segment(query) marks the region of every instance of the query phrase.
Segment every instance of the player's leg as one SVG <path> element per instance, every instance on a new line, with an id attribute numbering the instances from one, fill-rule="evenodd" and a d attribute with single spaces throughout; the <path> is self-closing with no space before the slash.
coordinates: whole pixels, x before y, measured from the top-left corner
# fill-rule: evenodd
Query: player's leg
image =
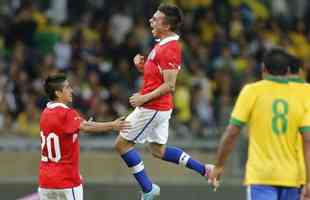
<path id="1" fill-rule="evenodd" d="M 278 191 L 279 190 L 275 187 L 266 185 L 251 185 L 247 187 L 247 200 L 267 200 L 265 199 L 272 200 L 279 200 Z"/>
<path id="2" fill-rule="evenodd" d="M 165 161 L 171 162 L 176 164 L 184 166 L 192 170 L 193 170 L 203 176 L 207 176 L 208 174 L 212 169 L 212 165 L 206 165 L 197 160 L 194 159 L 188 154 L 181 149 L 177 147 L 171 146 L 167 146 L 163 144 L 159 144 L 154 142 L 149 144 L 149 148 L 152 153 L 153 156 L 161 159 Z"/>
<path id="3" fill-rule="evenodd" d="M 154 128 L 152 133 L 148 135 L 147 139 L 149 143 L 149 148 L 152 153 L 152 155 L 165 161 L 171 162 L 173 163 L 182 165 L 186 167 L 195 171 L 203 176 L 207 176 L 210 171 L 212 167 L 211 165 L 206 165 L 194 159 L 188 154 L 178 147 L 168 146 L 165 145 L 168 139 L 169 119 L 170 119 L 171 111 L 160 111 L 157 118 L 158 122 Z"/>
<path id="4" fill-rule="evenodd" d="M 133 175 L 139 184 L 143 192 L 147 193 L 151 192 L 153 188 L 153 184 L 150 178 L 147 174 L 144 168 L 144 164 L 139 153 L 134 147 L 136 142 L 143 143 L 145 140 L 145 132 L 152 126 L 152 122 L 155 117 L 157 112 L 150 110 L 145 110 L 137 108 L 125 119 L 131 123 L 131 129 L 126 133 L 121 132 L 117 139 L 116 138 L 115 147 L 116 151 L 119 153 L 129 168 L 131 168 Z"/>
<path id="5" fill-rule="evenodd" d="M 300 200 L 301 196 L 301 188 L 293 187 L 281 187 L 280 196 L 279 200 Z"/>
<path id="6" fill-rule="evenodd" d="M 122 136 L 118 136 L 115 147 L 117 151 L 125 162 L 130 169 L 131 167 L 132 173 L 133 175 L 139 184 L 142 190 L 142 191 L 146 193 L 151 191 L 152 189 L 152 184 L 153 184 L 151 180 L 147 174 L 144 168 L 144 164 L 138 151 L 134 148 L 134 144 L 130 141 L 125 140 Z"/>

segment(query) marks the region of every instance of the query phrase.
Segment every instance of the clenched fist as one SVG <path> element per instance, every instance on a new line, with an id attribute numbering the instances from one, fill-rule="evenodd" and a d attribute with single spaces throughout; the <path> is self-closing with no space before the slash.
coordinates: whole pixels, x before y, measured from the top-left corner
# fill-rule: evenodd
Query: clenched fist
<path id="1" fill-rule="evenodd" d="M 145 61 L 145 57 L 139 54 L 137 54 L 134 58 L 133 60 L 135 65 L 138 70 L 138 71 L 143 72 L 144 68 Z"/>

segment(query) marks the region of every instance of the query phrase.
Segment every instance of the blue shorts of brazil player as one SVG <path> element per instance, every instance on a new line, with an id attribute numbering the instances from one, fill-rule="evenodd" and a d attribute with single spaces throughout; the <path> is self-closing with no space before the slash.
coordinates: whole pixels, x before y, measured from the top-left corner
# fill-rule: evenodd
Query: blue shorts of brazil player
<path id="1" fill-rule="evenodd" d="M 247 200 L 300 200 L 301 188 L 293 187 L 274 186 L 266 185 L 251 185 L 247 187 Z"/>

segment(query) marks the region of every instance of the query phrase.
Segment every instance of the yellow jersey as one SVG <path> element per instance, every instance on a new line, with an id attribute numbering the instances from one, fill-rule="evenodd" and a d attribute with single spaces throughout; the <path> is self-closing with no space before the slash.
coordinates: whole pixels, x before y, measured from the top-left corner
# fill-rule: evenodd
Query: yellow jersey
<path id="1" fill-rule="evenodd" d="M 245 185 L 255 184 L 274 185 L 278 186 L 299 187 L 301 183 L 300 182 L 299 156 L 296 147 L 299 141 L 299 137 L 298 130 L 305 130 L 310 128 L 310 116 L 307 117 L 308 107 L 305 98 L 301 98 L 302 88 L 288 84 L 288 80 L 278 78 L 273 76 L 269 76 L 264 80 L 249 84 L 244 87 L 240 93 L 232 113 L 230 123 L 238 126 L 242 126 L 248 123 L 249 131 L 249 145 L 248 158 L 246 166 Z"/>

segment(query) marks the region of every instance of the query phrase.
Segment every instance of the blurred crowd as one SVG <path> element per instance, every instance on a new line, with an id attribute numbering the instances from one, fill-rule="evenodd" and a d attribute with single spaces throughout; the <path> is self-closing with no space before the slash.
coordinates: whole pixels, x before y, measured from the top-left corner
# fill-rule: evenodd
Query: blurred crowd
<path id="1" fill-rule="evenodd" d="M 67 73 L 74 89 L 75 96 L 73 106 L 79 110 L 85 118 L 92 117 L 99 121 L 107 121 L 128 113 L 133 109 L 128 102 L 130 95 L 139 90 L 142 77 L 133 65 L 132 59 L 138 52 L 146 56 L 155 42 L 151 35 L 148 20 L 161 2 L 175 3 L 184 10 L 184 23 L 180 34 L 183 47 L 183 68 L 178 78 L 175 96 L 175 108 L 172 127 L 177 137 L 206 137 L 219 127 L 226 125 L 235 99 L 244 84 L 261 78 L 260 69 L 261 59 L 265 50 L 273 46 L 282 46 L 303 61 L 304 77 L 307 78 L 307 72 L 310 67 L 310 7 L 306 0 L 287 1 L 283 0 L 167 0 L 158 1 L 150 0 L 107 0 L 3 0 L 0 4 L 0 134 L 17 134 L 36 137 L 39 133 L 39 116 L 47 101 L 43 89 L 43 80 L 50 74 L 58 72 Z"/>

